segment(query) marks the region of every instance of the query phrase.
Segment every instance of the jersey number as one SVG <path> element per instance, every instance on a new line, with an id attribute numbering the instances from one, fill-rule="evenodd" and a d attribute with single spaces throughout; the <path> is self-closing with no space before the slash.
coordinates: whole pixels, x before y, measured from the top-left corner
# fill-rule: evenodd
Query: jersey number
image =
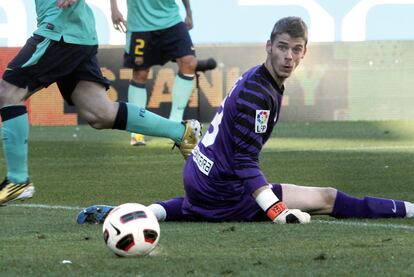
<path id="1" fill-rule="evenodd" d="M 214 142 L 218 134 L 219 130 L 219 126 L 221 123 L 223 117 L 224 111 L 224 105 L 227 98 L 227 97 L 222 101 L 221 106 L 221 111 L 216 113 L 211 123 L 213 130 L 210 134 L 210 132 L 207 132 L 201 141 L 202 144 L 206 147 L 207 147 L 211 146 Z"/>
<path id="2" fill-rule="evenodd" d="M 221 123 L 223 116 L 224 112 L 224 108 L 227 97 L 231 96 L 232 93 L 236 87 L 238 83 L 244 77 L 240 77 L 230 91 L 228 95 L 228 96 L 224 98 L 220 106 L 221 106 L 221 111 L 216 113 L 216 114 L 211 123 L 213 130 L 211 133 L 207 132 L 201 141 L 202 144 L 206 147 L 207 147 L 211 146 L 214 142 L 218 134 L 219 130 L 219 126 Z"/>
<path id="3" fill-rule="evenodd" d="M 145 53 L 142 51 L 145 45 L 145 41 L 142 39 L 136 39 L 135 42 L 136 42 L 135 46 L 135 50 L 134 51 L 135 55 L 142 55 Z"/>

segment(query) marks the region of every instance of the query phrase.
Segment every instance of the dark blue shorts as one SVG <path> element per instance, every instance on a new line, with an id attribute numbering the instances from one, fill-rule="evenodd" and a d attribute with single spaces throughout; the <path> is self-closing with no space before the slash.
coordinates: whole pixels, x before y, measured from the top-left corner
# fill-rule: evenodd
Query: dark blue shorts
<path id="1" fill-rule="evenodd" d="M 28 88 L 28 91 L 32 93 L 42 88 L 47 87 L 56 81 L 63 98 L 72 106 L 71 95 L 80 80 L 96 82 L 102 84 L 107 90 L 109 87 L 109 81 L 103 76 L 96 56 L 98 47 L 97 45 L 92 46 L 84 45 L 70 44 L 63 41 L 53 41 L 38 35 L 35 35 L 28 39 L 25 45 L 15 57 L 8 65 L 6 70 L 3 75 L 4 80 L 20 88 Z"/>
<path id="2" fill-rule="evenodd" d="M 136 69 L 147 69 L 154 65 L 163 65 L 168 62 L 189 55 L 195 56 L 195 50 L 190 36 L 187 27 L 183 21 L 166 29 L 144 32 L 132 32 L 128 47 L 129 53 L 124 52 L 124 67 Z"/>

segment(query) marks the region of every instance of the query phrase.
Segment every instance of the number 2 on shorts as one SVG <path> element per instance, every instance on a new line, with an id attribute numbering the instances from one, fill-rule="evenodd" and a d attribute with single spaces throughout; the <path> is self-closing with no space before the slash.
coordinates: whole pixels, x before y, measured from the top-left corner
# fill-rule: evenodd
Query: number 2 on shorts
<path id="1" fill-rule="evenodd" d="M 134 54 L 137 55 L 142 56 L 144 54 L 143 49 L 145 45 L 145 41 L 142 39 L 136 39 L 135 42 L 136 43 L 135 46 Z"/>

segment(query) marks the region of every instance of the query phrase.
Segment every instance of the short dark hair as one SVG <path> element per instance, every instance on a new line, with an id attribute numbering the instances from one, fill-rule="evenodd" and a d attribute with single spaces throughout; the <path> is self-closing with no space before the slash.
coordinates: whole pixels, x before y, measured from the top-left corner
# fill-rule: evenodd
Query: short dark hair
<path id="1" fill-rule="evenodd" d="M 276 22 L 272 31 L 270 39 L 272 43 L 278 34 L 279 35 L 285 33 L 289 34 L 291 37 L 296 38 L 304 38 L 305 40 L 305 45 L 307 44 L 308 38 L 308 31 L 306 23 L 299 17 L 289 16 L 291 17 L 285 17 L 281 19 Z"/>

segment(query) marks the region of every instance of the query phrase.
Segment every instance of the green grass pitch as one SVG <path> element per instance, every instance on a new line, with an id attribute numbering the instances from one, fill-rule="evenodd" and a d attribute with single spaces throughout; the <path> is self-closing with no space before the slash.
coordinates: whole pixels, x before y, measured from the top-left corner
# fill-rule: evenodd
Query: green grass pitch
<path id="1" fill-rule="evenodd" d="M 177 150 L 170 150 L 172 145 L 167 139 L 148 138 L 148 145 L 144 147 L 129 147 L 129 134 L 117 131 L 97 131 L 87 126 L 73 127 L 32 127 L 30 135 L 30 172 L 37 191 L 33 199 L 0 208 L 0 276 L 344 276 L 394 276 L 412 275 L 414 271 L 414 219 L 364 220 L 337 220 L 326 216 L 314 217 L 312 223 L 307 225 L 276 225 L 269 222 L 259 223 L 161 223 L 161 234 L 159 246 L 152 256 L 140 258 L 118 258 L 109 251 L 104 244 L 100 225 L 76 225 L 75 219 L 80 208 L 94 204 L 119 204 L 129 202 L 147 204 L 183 194 L 181 172 L 184 162 Z M 269 181 L 318 186 L 332 186 L 357 196 L 369 195 L 414 201 L 414 121 L 390 121 L 384 122 L 280 123 L 261 155 L 261 165 Z M 4 175 L 5 168 L 3 159 L 0 168 Z"/>

